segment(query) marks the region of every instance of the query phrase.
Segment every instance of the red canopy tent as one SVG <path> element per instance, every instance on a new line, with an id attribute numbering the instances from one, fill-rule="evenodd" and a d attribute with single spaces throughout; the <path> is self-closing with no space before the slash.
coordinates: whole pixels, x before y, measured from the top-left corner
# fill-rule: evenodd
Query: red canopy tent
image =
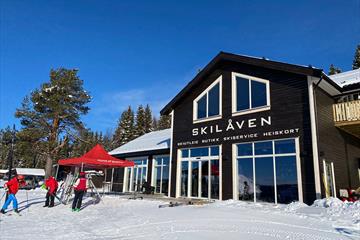
<path id="1" fill-rule="evenodd" d="M 91 168 L 100 169 L 113 168 L 130 167 L 134 166 L 134 162 L 125 160 L 122 160 L 114 157 L 108 154 L 104 148 L 101 145 L 97 144 L 96 146 L 82 156 L 78 158 L 72 158 L 59 160 L 58 163 L 59 165 L 68 166 L 84 167 Z"/>

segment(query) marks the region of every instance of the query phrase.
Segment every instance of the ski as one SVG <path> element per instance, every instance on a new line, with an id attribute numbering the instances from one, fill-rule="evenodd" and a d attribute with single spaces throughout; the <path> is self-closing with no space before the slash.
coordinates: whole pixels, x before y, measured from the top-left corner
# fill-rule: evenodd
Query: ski
<path id="1" fill-rule="evenodd" d="M 159 208 L 171 207 L 175 207 L 187 205 L 186 203 L 173 202 L 169 202 L 171 203 L 160 205 L 159 204 Z"/>

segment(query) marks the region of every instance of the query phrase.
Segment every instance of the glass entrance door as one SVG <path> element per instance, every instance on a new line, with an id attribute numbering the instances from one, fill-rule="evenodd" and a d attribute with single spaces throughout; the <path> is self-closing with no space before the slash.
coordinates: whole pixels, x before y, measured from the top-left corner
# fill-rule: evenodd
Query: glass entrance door
<path id="1" fill-rule="evenodd" d="M 190 149 L 186 149 L 182 150 L 181 170 L 181 174 L 180 178 L 181 182 L 180 191 L 181 196 L 193 198 L 204 198 L 219 199 L 220 191 L 219 187 L 220 185 L 220 173 L 219 169 L 220 165 L 219 156 L 219 147 L 218 146 L 214 147 L 198 148 Z"/>
<path id="2" fill-rule="evenodd" d="M 135 159 L 134 162 L 134 167 L 126 167 L 125 169 L 125 173 L 124 178 L 125 186 L 124 191 L 127 192 L 140 191 L 142 190 L 142 186 L 147 180 L 147 172 L 148 160 L 146 159 Z"/>

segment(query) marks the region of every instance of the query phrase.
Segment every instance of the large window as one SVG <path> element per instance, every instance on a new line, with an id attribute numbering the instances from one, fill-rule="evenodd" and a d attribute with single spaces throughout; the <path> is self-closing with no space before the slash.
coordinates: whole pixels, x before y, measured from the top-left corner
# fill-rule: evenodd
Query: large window
<path id="1" fill-rule="evenodd" d="M 239 200 L 252 201 L 257 201 L 281 203 L 289 203 L 299 199 L 298 170 L 297 163 L 296 139 L 283 139 L 257 142 L 244 143 L 236 145 L 237 193 Z"/>
<path id="2" fill-rule="evenodd" d="M 234 115 L 243 114 L 247 113 L 252 112 L 262 111 L 270 109 L 270 98 L 269 81 L 262 79 L 236 73 L 233 73 L 232 78 L 233 78 L 232 83 L 233 92 L 232 100 L 232 111 Z"/>
<path id="3" fill-rule="evenodd" d="M 141 191 L 143 185 L 147 180 L 148 159 L 146 158 L 138 158 L 134 159 L 128 159 L 134 162 L 134 167 L 126 167 L 125 169 L 124 182 L 125 182 L 124 187 L 124 191 L 127 192 L 137 191 Z"/>
<path id="4" fill-rule="evenodd" d="M 220 146 L 212 146 L 210 147 L 206 147 L 186 149 L 181 149 L 181 162 L 180 191 L 180 195 L 184 197 L 197 198 L 220 199 L 220 161 L 219 157 L 220 153 Z"/>
<path id="5" fill-rule="evenodd" d="M 194 106 L 193 112 L 194 110 L 193 117 L 194 121 L 201 121 L 209 119 L 216 119 L 220 117 L 221 117 L 221 84 L 222 78 L 221 76 L 213 83 L 201 94 L 195 99 L 193 104 Z"/>
<path id="6" fill-rule="evenodd" d="M 154 158 L 153 165 L 153 185 L 155 188 L 155 193 L 162 193 L 167 196 L 168 195 L 169 181 L 169 156 L 157 156 Z"/>

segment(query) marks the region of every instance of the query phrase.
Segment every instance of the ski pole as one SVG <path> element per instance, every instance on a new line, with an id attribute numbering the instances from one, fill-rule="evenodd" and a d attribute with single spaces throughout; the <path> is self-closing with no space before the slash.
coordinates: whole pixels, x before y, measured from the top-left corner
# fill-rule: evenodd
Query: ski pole
<path id="1" fill-rule="evenodd" d="M 5 191 L 0 199 L 0 203 L 6 194 L 6 191 Z"/>

